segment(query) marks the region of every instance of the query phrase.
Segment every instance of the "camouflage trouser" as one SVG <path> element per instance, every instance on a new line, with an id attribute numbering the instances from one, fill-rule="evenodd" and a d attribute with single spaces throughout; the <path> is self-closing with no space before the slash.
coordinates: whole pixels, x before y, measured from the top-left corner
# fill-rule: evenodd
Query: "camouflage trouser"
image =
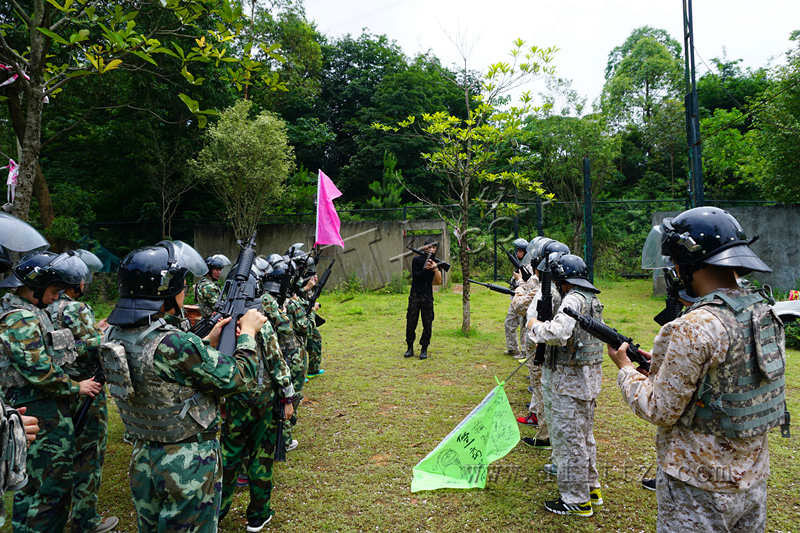
<path id="1" fill-rule="evenodd" d="M 43 399 L 26 402 L 14 402 L 12 397 L 9 402 L 18 407 L 27 406 L 27 415 L 37 417 L 40 430 L 35 441 L 29 446 L 26 467 L 29 478 L 27 485 L 15 493 L 14 498 L 12 523 L 14 532 L 28 533 L 37 532 L 60 532 L 65 528 L 70 506 L 71 490 L 73 479 L 73 462 L 75 453 L 74 430 L 72 419 L 74 403 L 68 399 L 57 400 L 51 399 Z"/>
<path id="2" fill-rule="evenodd" d="M 506 341 L 506 350 L 520 353 L 524 353 L 526 344 L 525 325 L 525 317 L 518 314 L 514 311 L 510 304 L 504 323 Z M 519 335 L 519 345 L 517 339 L 517 335 Z M 519 328 L 519 333 L 516 332 Z"/>
<path id="3" fill-rule="evenodd" d="M 662 533 L 706 532 L 711 533 L 723 531 L 728 532 L 755 533 L 765 531 L 766 517 L 766 499 L 767 493 L 766 480 L 761 481 L 749 489 L 740 492 L 728 493 L 706 491 L 687 484 L 665 473 L 658 467 L 656 479 L 658 510 L 657 521 L 657 532 Z"/>
<path id="4" fill-rule="evenodd" d="M 549 439 L 549 431 L 544 409 L 544 404 L 542 386 L 542 365 L 535 365 L 533 362 L 533 354 L 529 353 L 525 354 L 530 356 L 527 361 L 527 365 L 529 369 L 529 378 L 530 382 L 529 389 L 531 393 L 531 400 L 529 406 L 529 413 L 535 414 L 538 420 L 538 430 L 536 436 L 537 439 Z M 531 343 L 531 346 L 535 352 L 535 344 Z"/>
<path id="5" fill-rule="evenodd" d="M 303 398 L 302 391 L 305 382 L 309 364 L 308 352 L 302 348 L 291 356 L 287 362 L 290 368 L 292 380 L 295 392 L 295 398 L 294 407 L 296 412 L 300 402 Z M 285 445 L 288 447 L 293 440 L 292 431 L 297 422 L 296 414 L 289 419 L 283 421 L 284 427 L 283 434 Z M 305 346 L 306 342 L 300 342 L 301 346 Z"/>
<path id="6" fill-rule="evenodd" d="M 219 442 L 215 439 L 200 442 L 164 445 L 138 440 L 134 444 L 130 465 L 129 476 L 133 502 L 137 513 L 139 533 L 153 532 L 216 533 L 221 497 L 221 458 Z"/>
<path id="7" fill-rule="evenodd" d="M 107 441 L 107 404 L 105 391 L 95 397 L 87 414 L 87 421 L 81 433 L 75 437 L 76 452 L 74 467 L 74 476 L 72 494 L 72 531 L 91 531 L 99 525 L 101 519 L 97 512 L 98 493 L 101 483 L 102 470 Z"/>
<path id="8" fill-rule="evenodd" d="M 308 353 L 308 357 L 309 361 L 308 366 L 308 374 L 318 374 L 320 369 L 322 360 L 322 338 L 319 329 L 315 326 L 313 326 L 306 345 Z"/>
<path id="9" fill-rule="evenodd" d="M 270 505 L 270 497 L 272 489 L 272 470 L 277 428 L 273 421 L 272 405 L 259 405 L 256 412 L 249 403 L 229 397 L 226 401 L 226 415 L 224 420 L 221 441 L 223 460 L 223 482 L 220 521 L 228 513 L 232 502 L 238 476 L 244 463 L 249 481 L 250 500 L 246 513 L 248 521 L 260 522 L 268 518 L 271 512 Z"/>
<path id="10" fill-rule="evenodd" d="M 549 390 L 548 394 L 550 415 L 548 419 L 553 452 L 553 459 L 558 471 L 558 486 L 561 498 L 565 503 L 572 504 L 589 502 L 589 490 L 600 487 L 599 476 L 596 466 L 596 444 L 593 434 L 595 400 L 582 400 Z"/>

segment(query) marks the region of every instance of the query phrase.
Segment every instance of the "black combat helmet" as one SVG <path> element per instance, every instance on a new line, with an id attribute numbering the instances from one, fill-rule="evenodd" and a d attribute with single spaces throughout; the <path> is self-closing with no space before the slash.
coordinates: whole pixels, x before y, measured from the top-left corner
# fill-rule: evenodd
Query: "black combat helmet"
<path id="1" fill-rule="evenodd" d="M 270 266 L 270 268 L 263 278 L 263 289 L 274 296 L 280 295 L 281 285 L 288 273 L 287 263 L 282 262 L 276 262 Z"/>
<path id="2" fill-rule="evenodd" d="M 734 268 L 741 274 L 751 271 L 768 272 L 773 271 L 749 247 L 755 239 L 749 240 L 739 222 L 727 212 L 719 208 L 706 206 L 694 208 L 683 212 L 676 217 L 664 219 L 660 227 L 662 235 L 661 244 L 661 253 L 671 259 L 674 264 L 698 267 L 703 264 Z"/>
<path id="3" fill-rule="evenodd" d="M 207 267 L 203 259 L 195 249 L 181 241 L 162 241 L 154 246 L 141 248 L 130 252 L 123 260 L 119 268 L 118 282 L 120 299 L 108 319 L 109 324 L 130 327 L 146 323 L 152 315 L 160 311 L 162 303 L 167 311 L 178 307 L 174 297 L 185 289 L 185 280 L 188 272 L 200 277 L 207 272 Z"/>
<path id="4" fill-rule="evenodd" d="M 216 269 L 222 269 L 226 266 L 231 265 L 231 261 L 223 254 L 215 254 L 205 258 L 205 262 L 209 270 Z"/>
<path id="5" fill-rule="evenodd" d="M 537 270 L 544 271 L 546 267 L 542 263 L 554 253 L 565 254 L 570 254 L 569 247 L 559 241 L 550 238 L 538 237 L 531 241 L 534 247 L 528 246 L 531 264 L 535 266 Z"/>
<path id="6" fill-rule="evenodd" d="M 513 247 L 514 245 L 515 250 L 521 250 L 526 251 L 528 245 L 528 241 L 523 238 L 518 238 L 513 241 L 512 242 Z"/>
<path id="7" fill-rule="evenodd" d="M 58 255 L 52 252 L 33 252 L 25 256 L 20 261 L 13 269 L 13 273 L 0 282 L 0 288 L 17 288 L 24 285 L 32 290 L 39 307 L 44 307 L 41 301 L 45 290 L 51 286 L 65 287 L 65 285 L 50 266 Z"/>
<path id="8" fill-rule="evenodd" d="M 10 270 L 13 264 L 8 251 L 4 246 L 0 246 L 0 275 Z"/>
<path id="9" fill-rule="evenodd" d="M 84 249 L 77 249 L 73 252 L 87 265 L 89 272 L 87 277 L 85 280 L 87 284 L 92 282 L 93 278 L 93 273 L 101 271 L 103 268 L 103 262 L 93 253 Z"/>
<path id="10" fill-rule="evenodd" d="M 71 288 L 80 290 L 81 282 L 85 282 L 90 277 L 90 270 L 88 266 L 74 250 L 59 254 L 50 264 L 49 267 L 60 281 L 66 286 Z"/>
<path id="11" fill-rule="evenodd" d="M 588 268 L 583 259 L 577 255 L 558 253 L 557 252 L 550 256 L 550 267 L 553 277 L 556 282 L 565 282 L 591 291 L 597 293 L 601 292 L 588 279 Z"/>

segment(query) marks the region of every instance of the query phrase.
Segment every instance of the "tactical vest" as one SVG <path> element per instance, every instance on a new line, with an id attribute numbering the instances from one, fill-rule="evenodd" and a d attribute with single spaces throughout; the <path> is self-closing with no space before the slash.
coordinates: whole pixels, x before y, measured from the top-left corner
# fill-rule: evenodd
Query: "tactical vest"
<path id="1" fill-rule="evenodd" d="M 15 491 L 21 489 L 27 484 L 28 478 L 26 470 L 27 446 L 25 431 L 21 417 L 17 410 L 5 405 L 0 398 L 0 502 L 5 491 Z M 0 527 L 4 524 L 4 506 L 0 506 Z"/>
<path id="2" fill-rule="evenodd" d="M 115 399 L 127 432 L 135 438 L 162 443 L 176 443 L 187 439 L 209 429 L 217 417 L 218 409 L 216 398 L 212 395 L 162 379 L 154 367 L 154 355 L 158 346 L 167 335 L 181 332 L 161 319 L 150 325 L 124 329 L 112 327 L 108 337 L 109 341 L 101 347 L 101 360 L 111 394 Z"/>
<path id="3" fill-rule="evenodd" d="M 558 346 L 554 349 L 556 365 L 578 366 L 600 364 L 603 358 L 603 343 L 581 328 L 576 324 L 573 334 L 565 346 Z M 581 304 L 580 313 L 602 321 L 602 314 L 603 306 L 592 292 L 574 289 L 569 293 L 580 295 Z"/>
<path id="4" fill-rule="evenodd" d="M 783 421 L 785 408 L 785 340 L 783 324 L 759 294 L 729 295 L 723 292 L 712 292 L 695 303 L 689 311 L 701 308 L 713 314 L 725 327 L 730 343 L 725 359 L 719 366 L 710 369 L 701 381 L 688 410 L 681 418 L 681 423 L 695 431 L 733 438 L 748 438 L 763 434 Z"/>
<path id="5" fill-rule="evenodd" d="M 53 364 L 62 368 L 66 365 L 72 364 L 77 356 L 77 351 L 75 347 L 74 338 L 70 330 L 65 328 L 56 330 L 46 312 L 14 295 L 6 294 L 0 304 L 0 321 L 4 320 L 9 314 L 22 310 L 27 310 L 34 314 L 38 321 L 39 333 L 43 341 L 45 349 Z M 10 355 L 5 348 L 0 346 L 0 387 L 7 389 L 17 387 L 26 387 L 30 384 L 21 373 L 11 364 Z"/>
<path id="6" fill-rule="evenodd" d="M 68 349 L 69 353 L 65 359 L 69 359 L 69 362 L 65 362 L 62 367 L 71 378 L 76 380 L 87 379 L 92 376 L 84 376 L 75 363 L 76 363 L 79 355 L 75 342 L 74 335 L 64 324 L 64 313 L 68 305 L 75 301 L 62 296 L 46 308 L 48 315 L 54 326 L 70 332 L 73 339 L 72 346 Z"/>
<path id="7" fill-rule="evenodd" d="M 214 310 L 212 306 L 208 306 L 200 297 L 199 288 L 200 290 L 201 285 L 209 283 L 213 285 L 219 299 L 221 293 L 219 287 L 216 282 L 204 275 L 195 285 L 194 290 L 195 300 L 200 310 L 202 318 L 207 318 L 213 314 Z"/>

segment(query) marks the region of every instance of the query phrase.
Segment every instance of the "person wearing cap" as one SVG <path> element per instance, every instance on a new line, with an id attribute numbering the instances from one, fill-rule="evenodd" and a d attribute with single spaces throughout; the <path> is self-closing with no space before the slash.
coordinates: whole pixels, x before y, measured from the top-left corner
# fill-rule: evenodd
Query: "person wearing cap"
<path id="1" fill-rule="evenodd" d="M 109 317 L 108 342 L 101 347 L 101 355 L 109 389 L 117 404 L 126 431 L 134 440 L 130 468 L 130 484 L 139 531 L 178 531 L 185 532 L 216 531 L 221 500 L 222 461 L 217 432 L 219 425 L 219 400 L 222 396 L 246 392 L 260 374 L 257 337 L 267 318 L 253 308 L 238 319 L 238 333 L 235 352 L 229 356 L 216 350 L 222 329 L 232 318 L 220 320 L 204 340 L 185 330 L 188 325 L 181 315 L 188 274 L 203 275 L 208 270 L 204 260 L 192 247 L 180 241 L 161 241 L 157 245 L 134 250 L 121 262 L 118 276 L 120 298 Z"/>
<path id="2" fill-rule="evenodd" d="M 414 356 L 413 346 L 416 334 L 416 329 L 418 321 L 421 315 L 423 329 L 420 339 L 420 348 L 419 359 L 427 359 L 427 349 L 431 339 L 434 316 L 434 304 L 432 284 L 440 285 L 442 281 L 442 275 L 432 258 L 438 249 L 438 245 L 435 241 L 427 239 L 421 250 L 430 254 L 430 258 L 418 254 L 412 259 L 411 270 L 412 280 L 408 303 L 406 319 L 406 336 L 407 350 L 403 356 L 407 358 Z"/>
<path id="3" fill-rule="evenodd" d="M 730 214 L 715 207 L 697 207 L 665 220 L 652 230 L 644 249 L 655 250 L 656 260 L 642 260 L 653 268 L 674 267 L 682 285 L 679 298 L 692 306 L 680 316 L 663 325 L 654 340 L 650 375 L 639 374 L 626 356 L 627 344 L 607 351 L 620 370 L 616 378 L 624 399 L 637 416 L 657 426 L 656 443 L 657 458 L 656 491 L 658 505 L 657 532 L 715 532 L 719 531 L 764 532 L 766 523 L 766 486 L 769 473 L 768 430 L 779 425 L 789 427 L 785 404 L 785 341 L 783 325 L 761 294 L 739 287 L 736 277 L 752 271 L 771 272 L 770 268 L 755 254 L 739 222 Z"/>
<path id="4" fill-rule="evenodd" d="M 516 306 L 512 295 L 512 300 L 509 306 L 506 317 L 504 321 L 504 325 L 506 348 L 506 354 L 517 357 L 522 356 L 525 352 L 525 333 L 523 313 L 518 312 L 523 305 L 518 297 Z M 523 279 L 522 272 L 515 268 L 510 281 L 510 286 L 515 292 L 519 289 L 520 295 L 528 294 L 530 286 Z M 517 260 L 522 261 L 525 256 L 528 241 L 522 238 L 517 238 L 512 243 Z M 524 266 L 526 277 L 532 274 L 528 267 Z M 517 339 L 517 331 L 519 327 L 519 345 Z"/>
<path id="5" fill-rule="evenodd" d="M 543 502 L 545 509 L 556 514 L 586 517 L 592 516 L 593 508 L 603 505 L 596 462 L 596 443 L 593 435 L 594 411 L 601 386 L 603 350 L 602 343 L 577 326 L 577 322 L 563 311 L 567 308 L 602 321 L 603 307 L 596 295 L 600 292 L 588 279 L 588 270 L 582 258 L 575 255 L 555 253 L 548 258 L 554 282 L 562 298 L 561 305 L 551 321 L 542 322 L 533 316 L 528 323 L 532 341 L 549 345 L 554 348 L 546 352 L 542 380 L 545 412 L 549 427 L 554 463 L 545 465 L 545 471 L 557 476 L 559 498 Z"/>
<path id="6" fill-rule="evenodd" d="M 224 254 L 216 254 L 206 258 L 205 262 L 208 268 L 208 273 L 202 276 L 197 282 L 194 289 L 195 299 L 203 318 L 209 318 L 213 313 L 214 308 L 221 295 L 221 289 L 219 285 L 219 281 L 223 268 L 231 264 L 231 262 Z"/>
<path id="7" fill-rule="evenodd" d="M 47 311 L 56 328 L 67 328 L 73 333 L 76 358 L 72 363 L 62 366 L 69 376 L 78 381 L 96 376 L 100 367 L 98 350 L 102 340 L 102 332 L 96 325 L 93 311 L 87 304 L 79 300 L 83 295 L 87 284 L 91 282 L 92 273 L 102 269 L 102 262 L 91 252 L 81 249 L 61 254 L 50 265 L 58 278 L 65 286 L 58 299 L 47 307 Z M 120 521 L 113 515 L 102 520 L 97 511 L 98 492 L 101 484 L 102 472 L 107 441 L 107 403 L 104 387 L 94 398 L 85 414 L 85 422 L 80 432 L 76 431 L 75 442 L 76 451 L 72 497 L 71 526 L 73 531 L 82 531 L 100 533 L 114 529 Z"/>
<path id="8" fill-rule="evenodd" d="M 91 378 L 78 382 L 71 378 L 62 368 L 74 360 L 73 339 L 70 330 L 56 330 L 45 310 L 58 296 L 65 286 L 50 265 L 58 255 L 51 252 L 36 252 L 23 258 L 0 286 L 13 290 L 5 294 L 0 302 L 0 353 L 0 385 L 9 404 L 27 407 L 27 414 L 37 417 L 40 431 L 28 451 L 26 468 L 29 478 L 28 484 L 15 493 L 12 520 L 13 531 L 40 532 L 61 531 L 65 528 L 71 500 L 75 451 L 73 413 L 80 396 L 95 396 L 102 386 Z"/>

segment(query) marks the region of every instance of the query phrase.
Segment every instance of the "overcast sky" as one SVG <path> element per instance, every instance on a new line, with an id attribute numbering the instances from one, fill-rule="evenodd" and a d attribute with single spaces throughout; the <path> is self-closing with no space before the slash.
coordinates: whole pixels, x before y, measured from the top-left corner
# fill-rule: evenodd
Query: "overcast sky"
<path id="1" fill-rule="evenodd" d="M 471 63 L 475 69 L 483 71 L 490 63 L 507 59 L 512 40 L 518 37 L 538 46 L 556 45 L 560 50 L 556 57 L 557 75 L 574 81 L 574 88 L 591 102 L 600 94 L 604 81 L 604 71 L 610 49 L 623 43 L 634 28 L 647 25 L 665 29 L 682 44 L 682 0 L 490 0 L 305 0 L 307 17 L 316 22 L 319 30 L 328 36 L 359 35 L 363 27 L 396 40 L 406 54 L 410 56 L 430 50 L 448 66 L 460 58 L 450 38 L 465 37 L 472 43 Z M 789 33 L 800 28 L 800 0 L 694 0 L 695 39 L 698 74 L 708 71 L 701 58 L 712 68 L 711 57 L 722 57 L 724 49 L 729 59 L 742 58 L 747 66 L 758 67 L 783 61 L 783 53 L 790 48 Z"/>

